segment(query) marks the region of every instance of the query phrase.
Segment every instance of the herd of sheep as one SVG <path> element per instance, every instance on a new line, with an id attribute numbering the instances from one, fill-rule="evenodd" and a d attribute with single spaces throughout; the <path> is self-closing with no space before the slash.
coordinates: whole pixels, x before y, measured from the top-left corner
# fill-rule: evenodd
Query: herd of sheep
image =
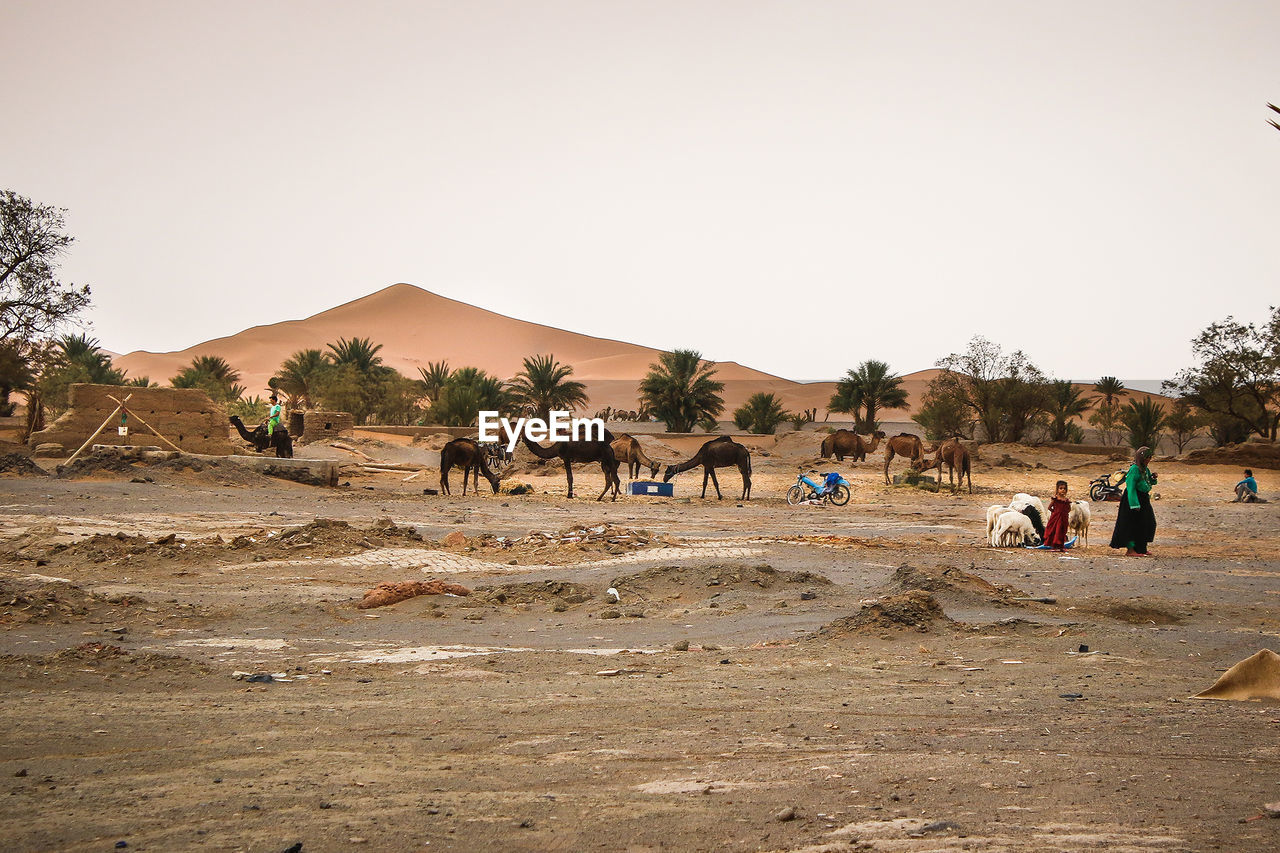
<path id="1" fill-rule="evenodd" d="M 1017 493 L 1008 505 L 992 505 L 987 510 L 987 538 L 990 545 L 996 547 L 1040 546 L 1044 540 L 1044 525 L 1047 515 L 1043 501 L 1038 497 L 1024 493 Z M 1068 534 L 1078 536 L 1081 547 L 1087 545 L 1091 513 L 1088 500 L 1072 501 L 1068 518 Z"/>

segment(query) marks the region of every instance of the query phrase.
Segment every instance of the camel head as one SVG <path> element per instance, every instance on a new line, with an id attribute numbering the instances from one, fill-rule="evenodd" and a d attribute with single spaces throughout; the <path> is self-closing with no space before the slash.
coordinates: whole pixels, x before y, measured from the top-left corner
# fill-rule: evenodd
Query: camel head
<path id="1" fill-rule="evenodd" d="M 657 463 L 648 466 L 650 469 L 650 477 L 656 477 L 660 467 Z"/>
<path id="2" fill-rule="evenodd" d="M 492 473 L 484 475 L 490 484 L 494 494 L 498 494 L 500 489 L 500 483 L 503 475 L 496 473 Z"/>
<path id="3" fill-rule="evenodd" d="M 665 470 L 663 477 L 663 482 L 669 482 L 677 473 L 675 465 L 668 465 Z"/>

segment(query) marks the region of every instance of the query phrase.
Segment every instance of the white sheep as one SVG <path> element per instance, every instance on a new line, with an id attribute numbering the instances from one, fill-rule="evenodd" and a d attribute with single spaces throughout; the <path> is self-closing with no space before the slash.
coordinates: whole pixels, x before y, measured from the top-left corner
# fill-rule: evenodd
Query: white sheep
<path id="1" fill-rule="evenodd" d="M 1068 519 L 1068 533 L 1075 532 L 1079 540 L 1079 544 L 1082 548 L 1087 546 L 1088 534 L 1091 518 L 1091 509 L 1088 501 L 1078 500 L 1071 503 Z"/>
<path id="2" fill-rule="evenodd" d="M 1042 521 L 1047 521 L 1048 515 L 1046 508 L 1042 500 L 1038 497 L 1025 493 L 1016 493 L 1010 503 L 1010 508 L 1020 510 L 1029 505 L 1035 507 L 1039 514 Z"/>
<path id="3" fill-rule="evenodd" d="M 993 532 L 993 543 L 1000 547 L 1020 546 L 1025 544 L 1040 545 L 1040 537 L 1036 532 L 1029 518 L 1021 512 L 1016 510 L 1008 510 L 997 518 L 995 528 Z"/>
<path id="4" fill-rule="evenodd" d="M 986 518 L 987 522 L 986 531 L 986 536 L 987 540 L 992 546 L 996 545 L 993 534 L 997 518 L 1010 508 L 1002 505 L 992 505 L 987 509 Z"/>

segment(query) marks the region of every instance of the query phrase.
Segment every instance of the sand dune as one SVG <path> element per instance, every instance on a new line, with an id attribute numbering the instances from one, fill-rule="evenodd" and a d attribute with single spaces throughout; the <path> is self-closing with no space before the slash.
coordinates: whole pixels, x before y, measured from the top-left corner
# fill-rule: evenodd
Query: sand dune
<path id="1" fill-rule="evenodd" d="M 159 353 L 137 351 L 115 358 L 115 364 L 134 376 L 147 376 L 163 384 L 199 355 L 219 355 L 240 372 L 249 395 L 263 395 L 270 377 L 296 350 L 324 347 L 340 338 L 366 337 L 384 346 L 379 354 L 387 365 L 412 378 L 431 361 L 446 360 L 452 367 L 475 366 L 506 379 L 520 370 L 523 357 L 546 352 L 575 368 L 574 378 L 587 384 L 590 412 L 607 407 L 637 409 L 636 386 L 661 351 L 634 344 L 576 333 L 508 317 L 401 283 L 306 318 L 253 327 L 231 336 L 210 340 L 177 352 Z M 835 382 L 796 382 L 729 361 L 717 362 L 717 378 L 725 383 L 726 415 L 756 392 L 775 392 L 789 411 L 818 408 L 821 420 L 835 387 Z M 937 369 L 927 369 L 904 375 L 903 386 L 910 396 L 908 409 L 883 412 L 883 420 L 907 421 Z"/>

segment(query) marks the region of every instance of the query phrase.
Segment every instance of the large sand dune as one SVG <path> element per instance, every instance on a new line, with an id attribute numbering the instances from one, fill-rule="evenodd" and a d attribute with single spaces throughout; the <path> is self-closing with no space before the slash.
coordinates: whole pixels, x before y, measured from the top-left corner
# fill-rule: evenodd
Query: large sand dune
<path id="1" fill-rule="evenodd" d="M 219 355 L 240 372 L 249 395 L 262 395 L 270 376 L 297 350 L 324 347 L 340 338 L 364 337 L 383 345 L 379 354 L 387 365 L 413 378 L 429 362 L 445 360 L 453 367 L 472 365 L 505 379 L 516 375 L 524 357 L 545 352 L 574 367 L 574 377 L 587 385 L 590 412 L 609 406 L 622 409 L 637 409 L 636 386 L 660 354 L 658 349 L 576 333 L 512 318 L 401 283 L 306 318 L 253 327 L 228 337 L 210 340 L 173 353 L 135 351 L 114 360 L 132 376 L 147 376 L 164 384 L 197 356 Z M 717 378 L 725 383 L 726 416 L 755 392 L 774 392 L 789 411 L 817 408 L 821 419 L 835 387 L 835 382 L 795 382 L 730 361 L 717 362 Z M 907 410 L 884 411 L 881 417 L 888 422 L 909 420 L 937 369 L 927 369 L 904 375 L 903 386 L 910 398 Z"/>

